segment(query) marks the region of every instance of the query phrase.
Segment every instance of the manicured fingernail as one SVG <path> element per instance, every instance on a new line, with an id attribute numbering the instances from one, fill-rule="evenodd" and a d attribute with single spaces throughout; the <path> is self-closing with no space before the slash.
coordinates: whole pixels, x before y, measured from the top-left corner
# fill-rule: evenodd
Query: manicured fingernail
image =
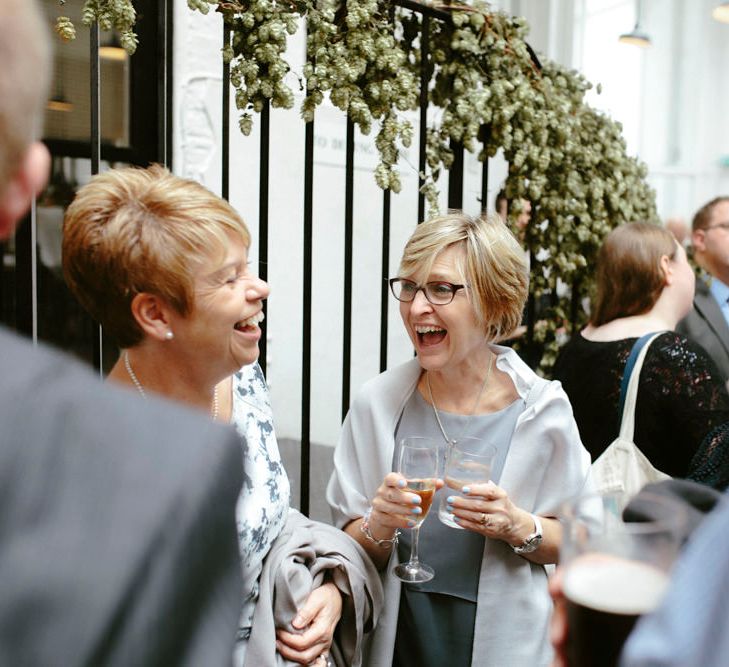
<path id="1" fill-rule="evenodd" d="M 451 505 L 447 505 L 447 512 L 452 513 L 453 513 L 454 507 Z"/>
<path id="2" fill-rule="evenodd" d="M 410 528 L 414 527 L 416 524 L 416 522 L 412 520 L 408 520 L 407 522 L 407 526 Z"/>
<path id="3" fill-rule="evenodd" d="M 455 499 L 454 496 L 448 496 L 446 500 L 448 504 L 452 504 L 453 503 Z"/>
<path id="4" fill-rule="evenodd" d="M 414 496 L 411 500 L 411 503 L 416 504 L 420 504 L 421 500 L 422 499 L 418 496 Z"/>
<path id="5" fill-rule="evenodd" d="M 452 517 L 454 522 L 459 523 L 461 522 L 461 519 L 459 517 L 455 516 Z"/>
<path id="6" fill-rule="evenodd" d="M 420 514 L 422 513 L 422 509 L 419 507 L 415 507 L 411 509 L 411 513 L 414 514 Z"/>
<path id="7" fill-rule="evenodd" d="M 469 494 L 470 492 L 470 487 L 466 486 L 464 486 L 461 491 L 462 491 L 463 494 Z"/>
<path id="8" fill-rule="evenodd" d="M 400 479 L 399 481 L 398 479 L 397 486 L 400 488 L 404 488 L 406 485 L 406 481 L 402 479 Z"/>

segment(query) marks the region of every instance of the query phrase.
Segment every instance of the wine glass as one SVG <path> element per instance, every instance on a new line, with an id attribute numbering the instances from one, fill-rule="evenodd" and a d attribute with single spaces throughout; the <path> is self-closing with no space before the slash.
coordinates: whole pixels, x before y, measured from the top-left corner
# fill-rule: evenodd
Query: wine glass
<path id="1" fill-rule="evenodd" d="M 421 514 L 411 516 L 416 525 L 411 528 L 411 551 L 409 560 L 405 563 L 399 564 L 392 570 L 393 574 L 404 582 L 417 583 L 428 581 L 434 577 L 434 570 L 427 565 L 420 562 L 418 556 L 418 542 L 420 526 L 428 513 L 435 493 L 438 461 L 438 441 L 430 438 L 420 437 L 409 437 L 402 440 L 397 461 L 397 471 L 405 477 L 407 484 L 404 490 L 417 494 L 421 499 Z"/>

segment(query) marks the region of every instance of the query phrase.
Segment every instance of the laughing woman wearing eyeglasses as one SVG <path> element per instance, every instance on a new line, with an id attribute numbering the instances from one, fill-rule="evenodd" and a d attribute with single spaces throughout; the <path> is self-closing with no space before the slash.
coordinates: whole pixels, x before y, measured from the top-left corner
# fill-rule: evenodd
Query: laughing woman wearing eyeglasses
<path id="1" fill-rule="evenodd" d="M 386 592 L 385 611 L 374 633 L 367 665 L 494 665 L 548 665 L 551 659 L 547 625 L 551 609 L 545 565 L 555 562 L 561 535 L 560 525 L 550 514 L 561 500 L 583 490 L 591 459 L 581 444 L 568 399 L 558 383 L 540 379 L 511 349 L 493 343 L 508 336 L 519 325 L 527 290 L 527 272 L 523 251 L 497 215 L 483 220 L 453 213 L 419 225 L 405 247 L 398 276 L 390 281 L 392 293 L 399 300 L 401 317 L 418 356 L 368 382 L 353 403 L 344 425 L 327 494 L 336 523 L 359 542 L 381 569 Z M 403 490 L 404 478 L 393 471 L 397 442 L 410 435 L 429 436 L 445 445 L 468 435 L 497 446 L 490 483 L 472 485 L 466 495 L 439 490 L 434 505 L 444 493 L 461 530 L 445 526 L 433 512 L 422 525 L 419 550 L 437 573 L 428 583 L 402 585 L 390 572 L 392 565 L 408 557 L 405 532 L 420 511 L 418 495 Z"/>

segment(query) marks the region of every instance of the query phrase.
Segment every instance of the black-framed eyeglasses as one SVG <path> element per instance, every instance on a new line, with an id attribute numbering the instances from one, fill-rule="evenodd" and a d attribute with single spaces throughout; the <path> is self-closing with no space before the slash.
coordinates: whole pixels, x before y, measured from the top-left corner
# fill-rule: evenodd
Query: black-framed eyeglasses
<path id="1" fill-rule="evenodd" d="M 393 295 L 396 299 L 402 302 L 412 302 L 416 296 L 417 292 L 422 290 L 427 300 L 434 305 L 446 305 L 452 302 L 458 290 L 463 289 L 468 286 L 461 284 L 455 284 L 445 281 L 437 281 L 429 282 L 421 286 L 412 281 L 401 278 L 393 278 L 389 280 L 390 288 Z"/>

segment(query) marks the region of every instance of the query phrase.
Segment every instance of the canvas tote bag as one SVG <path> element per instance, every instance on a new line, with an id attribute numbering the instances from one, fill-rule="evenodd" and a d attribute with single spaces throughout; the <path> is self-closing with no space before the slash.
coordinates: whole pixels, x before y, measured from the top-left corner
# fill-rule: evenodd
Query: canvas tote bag
<path id="1" fill-rule="evenodd" d="M 635 407 L 637 396 L 640 373 L 647 351 L 654 339 L 664 332 L 658 332 L 641 337 L 635 344 L 625 368 L 622 387 L 627 385 L 619 435 L 597 459 L 591 466 L 591 473 L 595 490 L 602 493 L 613 491 L 621 492 L 627 496 L 633 496 L 647 483 L 670 479 L 670 476 L 656 469 L 634 443 Z M 631 363 L 634 359 L 634 365 L 631 370 Z"/>

